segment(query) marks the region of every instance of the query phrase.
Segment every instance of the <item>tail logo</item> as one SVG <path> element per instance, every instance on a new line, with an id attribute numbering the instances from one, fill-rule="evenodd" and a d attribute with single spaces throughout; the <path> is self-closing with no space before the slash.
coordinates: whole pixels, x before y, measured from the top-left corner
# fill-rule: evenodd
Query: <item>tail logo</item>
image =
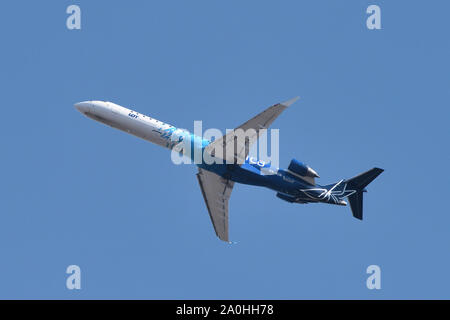
<path id="1" fill-rule="evenodd" d="M 338 182 L 330 189 L 319 188 L 301 189 L 300 191 L 302 192 L 312 199 L 319 200 L 333 201 L 338 204 L 342 199 L 351 195 L 357 191 L 355 190 L 347 189 L 347 183 L 342 184 L 344 180 Z"/>

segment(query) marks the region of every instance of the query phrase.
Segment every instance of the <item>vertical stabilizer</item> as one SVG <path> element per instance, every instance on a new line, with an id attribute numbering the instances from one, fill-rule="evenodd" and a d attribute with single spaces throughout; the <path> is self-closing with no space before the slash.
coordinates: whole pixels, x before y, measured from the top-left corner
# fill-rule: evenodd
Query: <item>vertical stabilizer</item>
<path id="1" fill-rule="evenodd" d="M 367 190 L 363 189 L 370 183 L 379 175 L 385 170 L 378 168 L 374 168 L 370 170 L 350 179 L 346 180 L 347 185 L 348 189 L 352 189 L 356 191 L 355 193 L 351 194 L 348 198 L 352 212 L 353 216 L 358 219 L 363 220 L 363 193 Z"/>

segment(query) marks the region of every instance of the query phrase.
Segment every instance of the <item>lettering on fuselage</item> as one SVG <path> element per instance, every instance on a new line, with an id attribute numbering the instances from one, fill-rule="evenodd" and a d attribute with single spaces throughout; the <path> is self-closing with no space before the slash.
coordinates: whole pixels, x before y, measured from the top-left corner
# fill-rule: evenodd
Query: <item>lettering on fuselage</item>
<path id="1" fill-rule="evenodd" d="M 285 176 L 284 174 L 282 177 L 284 181 L 291 183 L 294 183 L 295 181 L 295 180 Z"/>
<path id="2" fill-rule="evenodd" d="M 255 164 L 260 167 L 265 167 L 267 163 L 264 161 L 256 159 L 253 157 L 247 157 L 248 163 L 251 164 Z"/>
<path id="3" fill-rule="evenodd" d="M 178 129 L 172 126 L 166 129 L 163 129 L 163 126 L 161 126 L 157 129 L 153 129 L 152 132 L 159 134 L 162 139 L 169 140 L 172 136 L 172 134 Z M 168 141 L 166 146 L 170 148 L 171 148 L 177 143 L 179 143 L 184 140 L 182 136 L 176 141 Z M 138 119 L 139 118 L 139 114 L 137 114 L 132 111 L 128 113 L 128 116 L 134 119 Z"/>
<path id="4" fill-rule="evenodd" d="M 113 121 L 118 122 L 114 127 L 168 148 L 172 150 L 172 163 L 177 164 L 191 164 L 193 159 L 195 164 L 205 164 L 209 165 L 216 164 L 244 164 L 249 153 L 247 148 L 257 136 L 259 142 L 254 144 L 259 152 L 257 157 L 250 157 L 247 162 L 259 170 L 262 175 L 272 175 L 277 173 L 278 161 L 278 133 L 278 129 L 270 130 L 271 157 L 267 156 L 267 128 L 261 128 L 257 133 L 254 129 L 245 130 L 241 129 L 227 130 L 227 134 L 223 135 L 217 128 L 213 138 L 224 138 L 224 144 L 215 144 L 209 148 L 215 140 L 211 138 L 206 140 L 207 132 L 196 134 L 195 126 L 201 121 L 194 121 L 194 134 L 182 129 L 170 125 L 134 111 L 109 102 L 93 101 L 93 112 L 107 118 L 108 122 L 94 119 L 108 124 Z M 125 119 L 137 120 L 135 124 Z M 247 145 L 245 152 L 241 145 Z M 291 183 L 295 180 L 287 180 Z M 232 132 L 231 136 L 226 135 Z"/>

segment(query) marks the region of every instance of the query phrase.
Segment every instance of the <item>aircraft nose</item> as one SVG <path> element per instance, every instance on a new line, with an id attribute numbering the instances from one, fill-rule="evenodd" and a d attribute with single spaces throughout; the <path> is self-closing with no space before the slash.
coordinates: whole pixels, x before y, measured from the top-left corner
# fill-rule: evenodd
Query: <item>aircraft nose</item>
<path id="1" fill-rule="evenodd" d="M 84 113 L 88 112 L 92 105 L 90 101 L 82 101 L 84 102 L 75 103 L 74 105 L 77 110 L 82 113 Z"/>

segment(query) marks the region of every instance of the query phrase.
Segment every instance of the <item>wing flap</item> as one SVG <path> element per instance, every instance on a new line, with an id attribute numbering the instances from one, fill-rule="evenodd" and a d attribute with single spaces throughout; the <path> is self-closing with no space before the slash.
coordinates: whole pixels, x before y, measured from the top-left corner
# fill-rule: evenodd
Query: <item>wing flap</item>
<path id="1" fill-rule="evenodd" d="M 256 142 L 262 132 L 263 129 L 267 129 L 283 111 L 298 99 L 297 97 L 287 101 L 271 106 L 259 114 L 210 144 L 204 149 L 209 153 L 224 160 L 228 163 L 232 163 L 243 164 L 249 152 L 251 145 Z M 243 132 L 245 133 L 245 137 L 241 139 L 236 138 Z M 217 155 L 215 151 L 222 149 L 220 155 Z"/>
<path id="2" fill-rule="evenodd" d="M 211 172 L 199 168 L 197 176 L 207 209 L 216 234 L 223 241 L 229 241 L 228 220 L 229 220 L 228 213 L 228 204 L 231 194 L 234 182 L 223 178 Z"/>

